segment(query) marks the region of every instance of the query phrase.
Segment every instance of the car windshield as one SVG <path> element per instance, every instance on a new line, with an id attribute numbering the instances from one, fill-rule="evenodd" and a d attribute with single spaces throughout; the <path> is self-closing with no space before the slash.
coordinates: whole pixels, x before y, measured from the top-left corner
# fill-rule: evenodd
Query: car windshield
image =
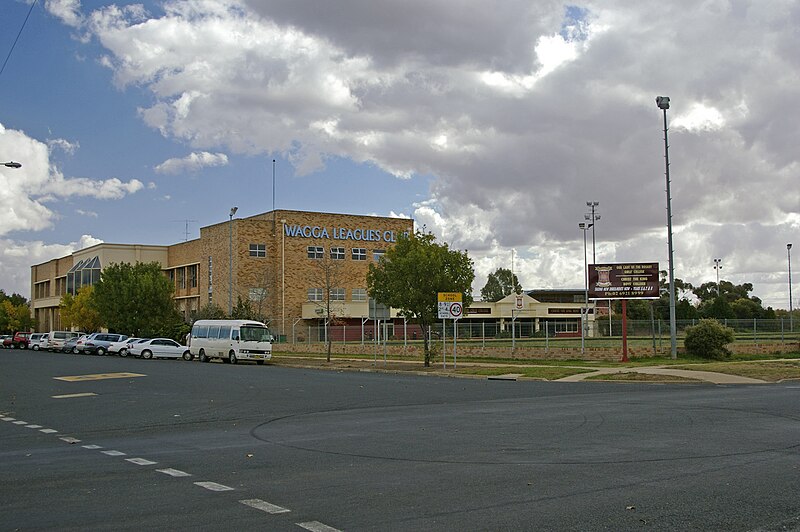
<path id="1" fill-rule="evenodd" d="M 270 335 L 269 331 L 266 327 L 252 326 L 243 326 L 240 328 L 241 334 L 241 341 L 250 341 L 265 342 L 270 341 Z"/>

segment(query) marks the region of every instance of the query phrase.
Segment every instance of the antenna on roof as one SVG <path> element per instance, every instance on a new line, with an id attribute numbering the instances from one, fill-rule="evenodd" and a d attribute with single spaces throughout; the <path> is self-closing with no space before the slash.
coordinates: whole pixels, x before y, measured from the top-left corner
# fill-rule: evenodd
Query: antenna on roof
<path id="1" fill-rule="evenodd" d="M 198 222 L 198 220 L 184 219 L 180 220 L 173 220 L 170 222 L 184 222 L 185 226 L 184 233 L 184 240 L 188 242 L 189 236 L 189 223 L 192 222 Z"/>

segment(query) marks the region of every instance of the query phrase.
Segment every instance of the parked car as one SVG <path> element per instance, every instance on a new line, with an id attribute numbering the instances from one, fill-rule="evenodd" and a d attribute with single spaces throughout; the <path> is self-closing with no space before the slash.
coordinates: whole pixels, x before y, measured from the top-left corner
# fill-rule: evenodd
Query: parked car
<path id="1" fill-rule="evenodd" d="M 131 337 L 117 342 L 113 342 L 108 346 L 107 350 L 109 354 L 117 354 L 121 357 L 126 357 L 128 354 L 128 344 L 134 343 L 144 339 L 136 337 Z"/>
<path id="2" fill-rule="evenodd" d="M 64 344 L 68 339 L 79 337 L 84 334 L 83 332 L 63 331 L 51 331 L 48 333 L 47 344 L 47 349 L 53 351 L 63 351 Z"/>
<path id="3" fill-rule="evenodd" d="M 74 337 L 65 340 L 63 344 L 59 349 L 61 352 L 77 354 L 81 352 L 81 349 L 78 344 L 84 342 L 89 335 L 84 335 L 86 334 Z M 48 349 L 52 349 L 49 346 Z"/>
<path id="4" fill-rule="evenodd" d="M 147 359 L 154 358 L 182 358 L 188 361 L 193 359 L 188 347 L 182 345 L 172 339 L 164 338 L 157 338 L 143 340 L 132 344 L 128 344 L 128 350 L 129 354 Z"/>
<path id="5" fill-rule="evenodd" d="M 0 345 L 4 348 L 10 348 L 10 340 L 7 346 L 6 341 L 8 338 L 9 340 L 13 338 L 13 336 L 9 335 L 0 335 Z"/>
<path id="6" fill-rule="evenodd" d="M 48 333 L 32 333 L 30 339 L 29 348 L 34 350 L 47 349 L 47 341 Z"/>
<path id="7" fill-rule="evenodd" d="M 31 333 L 27 332 L 17 331 L 14 335 L 4 339 L 3 342 L 3 346 L 7 348 L 10 347 L 12 348 L 25 349 L 28 347 Z"/>
<path id="8" fill-rule="evenodd" d="M 83 353 L 90 354 L 104 355 L 109 351 L 108 348 L 111 343 L 119 342 L 128 338 L 127 335 L 112 333 L 94 333 L 86 339 L 81 348 Z"/>

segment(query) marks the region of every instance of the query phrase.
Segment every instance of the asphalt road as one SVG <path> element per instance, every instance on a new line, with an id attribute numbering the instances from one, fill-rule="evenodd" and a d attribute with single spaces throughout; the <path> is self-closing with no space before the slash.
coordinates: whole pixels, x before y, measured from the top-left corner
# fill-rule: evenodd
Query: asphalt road
<path id="1" fill-rule="evenodd" d="M 0 359 L 0 530 L 13 530 L 407 530 L 800 530 L 800 384 L 748 385 L 509 382 L 360 372 L 337 372 L 250 365 L 139 359 L 3 350 Z M 143 375 L 67 382 L 57 377 L 120 373 Z"/>

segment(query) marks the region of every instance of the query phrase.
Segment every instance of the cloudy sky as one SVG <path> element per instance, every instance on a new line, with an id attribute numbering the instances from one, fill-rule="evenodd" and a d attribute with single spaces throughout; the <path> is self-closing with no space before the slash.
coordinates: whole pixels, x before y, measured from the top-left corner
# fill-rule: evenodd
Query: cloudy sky
<path id="1" fill-rule="evenodd" d="M 0 161 L 20 161 L 22 169 L 0 168 L 0 288 L 29 295 L 29 266 L 97 242 L 170 244 L 199 236 L 199 227 L 225 220 L 232 205 L 244 217 L 277 208 L 410 217 L 455 248 L 467 250 L 476 263 L 476 293 L 494 269 L 513 266 L 524 288 L 583 287 L 583 219 L 587 201 L 599 201 L 595 238 L 596 262 L 657 261 L 666 270 L 667 248 L 663 118 L 654 97 L 670 96 L 669 143 L 676 276 L 695 284 L 716 280 L 713 258 L 722 258 L 721 279 L 752 283 L 767 306 L 788 308 L 788 242 L 800 243 L 800 106 L 793 105 L 800 82 L 800 4 L 795 0 L 554 1 L 376 0 L 172 0 L 113 3 L 101 0 L 37 0 L 3 0 L 0 57 L 4 61 L 30 10 L 30 16 L 0 76 Z M 592 263 L 592 232 L 588 232 L 588 257 Z"/>

